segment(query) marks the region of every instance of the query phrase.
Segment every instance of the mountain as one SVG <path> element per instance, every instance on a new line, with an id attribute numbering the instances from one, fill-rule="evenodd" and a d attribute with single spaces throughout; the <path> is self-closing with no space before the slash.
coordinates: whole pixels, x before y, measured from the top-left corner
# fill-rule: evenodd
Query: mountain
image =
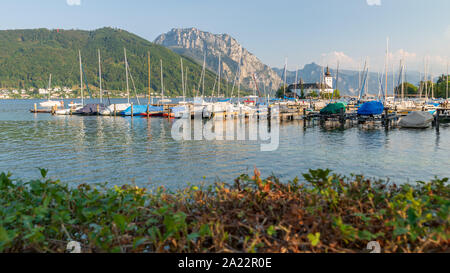
<path id="1" fill-rule="evenodd" d="M 217 71 L 219 64 L 219 55 L 223 62 L 223 67 L 221 73 L 229 82 L 233 82 L 238 71 L 240 58 L 242 55 L 242 79 L 241 81 L 243 85 L 252 89 L 254 88 L 253 74 L 255 74 L 258 82 L 264 82 L 267 88 L 276 89 L 280 83 L 280 77 L 269 67 L 264 64 L 254 55 L 240 45 L 237 40 L 226 34 L 214 34 L 207 32 L 201 31 L 195 28 L 189 28 L 185 29 L 173 29 L 167 33 L 163 34 L 156 38 L 155 43 L 165 46 L 171 49 L 175 52 L 194 59 L 202 65 L 206 53 L 206 66 L 213 71 Z"/>
<path id="2" fill-rule="evenodd" d="M 182 94 L 180 58 L 183 58 L 185 68 L 188 68 L 188 89 L 192 95 L 193 87 L 197 88 L 202 68 L 198 63 L 188 57 L 181 56 L 165 47 L 150 42 L 138 36 L 123 30 L 110 28 L 104 28 L 93 31 L 35 29 L 31 30 L 8 30 L 0 31 L 0 87 L 29 88 L 47 88 L 49 73 L 53 76 L 52 86 L 65 86 L 79 88 L 79 71 L 78 50 L 81 50 L 84 70 L 90 87 L 98 85 L 98 63 L 97 50 L 100 49 L 102 54 L 102 64 L 104 88 L 111 90 L 126 90 L 126 85 L 124 59 L 124 48 L 127 49 L 128 60 L 131 74 L 139 93 L 147 93 L 148 87 L 148 77 L 147 52 L 150 51 L 151 57 L 151 87 L 153 91 L 159 93 L 161 89 L 160 78 L 160 59 L 163 63 L 165 95 L 173 96 Z M 216 79 L 215 72 L 207 71 L 205 79 L 205 86 L 211 90 Z M 227 86 L 224 80 L 223 86 L 225 91 Z M 131 91 L 134 86 L 130 80 Z"/>
<path id="3" fill-rule="evenodd" d="M 339 79 L 338 88 L 340 91 L 341 95 L 350 95 L 354 96 L 359 94 L 359 79 L 360 73 L 357 71 L 339 69 Z M 322 73 L 326 68 L 313 63 L 304 66 L 303 69 L 298 70 L 298 82 L 300 78 L 306 83 L 313 83 L 320 82 Z M 378 74 L 373 72 L 369 72 L 368 77 L 368 93 L 377 95 L 379 91 L 379 87 Z M 406 73 L 406 81 L 416 85 L 418 85 L 420 78 L 420 73 L 411 71 Z M 393 83 L 394 82 L 397 87 L 398 81 L 398 72 L 396 72 L 395 79 L 393 80 L 393 73 L 388 73 L 388 92 L 392 94 L 393 87 Z M 286 75 L 287 83 L 290 84 L 295 82 L 296 75 L 296 71 L 287 71 Z M 279 76 L 284 78 L 284 69 L 276 68 L 272 68 Z M 330 71 L 333 76 L 336 77 L 336 70 L 330 67 Z M 385 80 L 382 84 L 384 89 Z"/>

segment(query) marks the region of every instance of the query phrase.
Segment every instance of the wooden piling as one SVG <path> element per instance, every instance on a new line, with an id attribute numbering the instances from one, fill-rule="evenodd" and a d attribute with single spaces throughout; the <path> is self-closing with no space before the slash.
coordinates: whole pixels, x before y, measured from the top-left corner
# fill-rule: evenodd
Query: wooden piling
<path id="1" fill-rule="evenodd" d="M 134 115 L 134 110 L 133 112 L 134 109 L 133 108 L 134 106 L 132 102 L 131 104 L 131 117 L 135 116 Z"/>
<path id="2" fill-rule="evenodd" d="M 37 113 L 37 105 L 38 104 L 34 103 L 34 112 Z"/>
<path id="3" fill-rule="evenodd" d="M 436 131 L 439 132 L 440 128 L 439 129 L 440 125 L 440 120 L 439 122 L 440 117 L 440 113 L 441 109 L 437 109 L 436 113 L 435 120 Z"/>
<path id="4" fill-rule="evenodd" d="M 116 116 L 116 104 L 114 104 L 114 116 Z"/>
<path id="5" fill-rule="evenodd" d="M 389 126 L 389 119 L 388 112 L 388 108 L 385 108 L 384 111 L 384 124 L 387 129 Z"/>

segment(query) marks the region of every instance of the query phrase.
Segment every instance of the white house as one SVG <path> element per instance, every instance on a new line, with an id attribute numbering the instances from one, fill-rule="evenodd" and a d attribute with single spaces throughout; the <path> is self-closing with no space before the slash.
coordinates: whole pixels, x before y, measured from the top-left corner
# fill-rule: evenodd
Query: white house
<path id="1" fill-rule="evenodd" d="M 38 90 L 38 91 L 40 95 L 45 95 L 49 94 L 49 90 L 41 88 Z"/>

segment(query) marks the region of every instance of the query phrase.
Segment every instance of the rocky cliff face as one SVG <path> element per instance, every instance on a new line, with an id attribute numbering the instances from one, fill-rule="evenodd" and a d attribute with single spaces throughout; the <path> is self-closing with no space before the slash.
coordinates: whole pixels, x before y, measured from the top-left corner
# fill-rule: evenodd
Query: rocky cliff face
<path id="1" fill-rule="evenodd" d="M 229 81 L 233 81 L 238 73 L 239 63 L 240 58 L 242 57 L 241 64 L 241 83 L 248 88 L 254 88 L 253 74 L 255 74 L 260 88 L 264 85 L 268 88 L 272 89 L 276 89 L 281 82 L 280 76 L 269 67 L 265 65 L 254 55 L 249 52 L 244 48 L 233 38 L 226 34 L 222 34 L 218 35 L 202 31 L 195 28 L 187 29 L 172 29 L 170 32 L 163 34 L 156 38 L 155 43 L 165 46 L 180 54 L 190 57 L 202 64 L 206 53 L 206 64 L 209 69 L 218 72 L 219 56 L 221 56 L 222 62 L 221 74 Z"/>

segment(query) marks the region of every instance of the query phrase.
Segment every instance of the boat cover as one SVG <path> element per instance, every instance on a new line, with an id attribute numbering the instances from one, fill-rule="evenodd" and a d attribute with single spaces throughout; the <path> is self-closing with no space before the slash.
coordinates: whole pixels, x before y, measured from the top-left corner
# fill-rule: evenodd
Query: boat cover
<path id="1" fill-rule="evenodd" d="M 188 110 L 189 109 L 185 106 L 179 106 L 171 108 L 171 112 L 174 113 L 184 112 Z"/>
<path id="2" fill-rule="evenodd" d="M 430 113 L 426 112 L 418 111 L 413 111 L 415 112 L 411 112 L 408 116 L 401 118 L 399 122 L 399 126 L 405 128 L 428 128 L 431 124 L 434 118 Z"/>
<path id="3" fill-rule="evenodd" d="M 384 110 L 384 106 L 381 102 L 377 101 L 368 101 L 370 102 L 366 102 L 359 107 L 357 114 L 360 115 L 378 115 L 382 114 Z"/>
<path id="4" fill-rule="evenodd" d="M 87 104 L 82 108 L 76 111 L 75 114 L 86 115 L 93 115 L 98 114 L 103 111 L 106 110 L 106 106 L 103 104 Z M 99 109 L 99 113 L 98 111 Z"/>
<path id="5" fill-rule="evenodd" d="M 148 108 L 150 113 L 155 112 L 162 112 L 163 110 L 163 106 L 158 107 L 150 105 L 151 106 L 143 105 L 133 105 L 133 115 L 137 115 L 146 114 L 147 112 L 147 106 Z M 125 110 L 119 113 L 119 115 L 127 116 L 131 116 L 131 106 Z"/>
<path id="6" fill-rule="evenodd" d="M 342 109 L 343 109 L 344 113 L 346 110 L 346 106 L 345 104 L 341 102 L 336 102 L 338 103 L 331 103 L 329 104 L 324 108 L 320 111 L 320 114 L 340 114 Z"/>

